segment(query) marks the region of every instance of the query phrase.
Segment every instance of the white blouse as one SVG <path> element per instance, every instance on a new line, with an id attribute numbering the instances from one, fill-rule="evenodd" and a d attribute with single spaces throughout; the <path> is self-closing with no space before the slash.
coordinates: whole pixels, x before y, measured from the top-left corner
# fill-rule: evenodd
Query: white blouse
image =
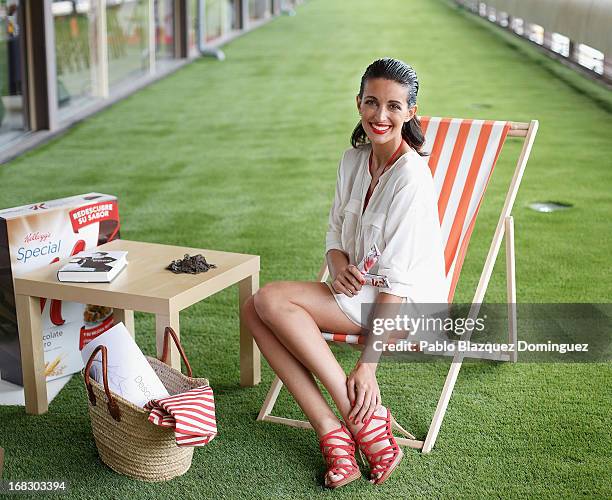
<path id="1" fill-rule="evenodd" d="M 430 170 L 425 160 L 412 149 L 397 159 L 391 167 L 381 175 L 362 216 L 364 200 L 372 179 L 368 163 L 372 145 L 368 144 L 357 148 L 349 148 L 343 155 L 338 170 L 335 197 L 329 216 L 329 225 L 326 237 L 326 253 L 331 249 L 341 250 L 347 255 L 351 264 L 357 265 L 374 242 L 382 253 L 371 272 L 388 276 L 390 288 L 381 288 L 379 291 L 406 298 L 413 303 L 446 303 L 448 294 L 445 273 L 443 246 L 434 185 Z"/>

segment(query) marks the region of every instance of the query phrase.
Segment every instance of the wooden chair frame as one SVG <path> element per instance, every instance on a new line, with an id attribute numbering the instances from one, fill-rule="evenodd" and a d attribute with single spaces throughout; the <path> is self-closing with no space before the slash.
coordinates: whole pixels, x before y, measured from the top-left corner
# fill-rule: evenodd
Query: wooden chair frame
<path id="1" fill-rule="evenodd" d="M 517 194 L 531 151 L 539 125 L 537 119 L 527 123 L 511 121 L 508 136 L 524 138 L 523 146 L 512 177 L 494 234 L 472 303 L 468 317 L 474 319 L 478 316 L 502 242 L 505 235 L 508 318 L 508 337 L 509 343 L 516 345 L 518 340 L 517 334 L 514 226 L 511 213 Z M 473 356 L 462 352 L 455 352 L 437 406 L 424 441 L 418 440 L 393 420 L 393 428 L 404 436 L 397 438 L 398 444 L 421 450 L 423 454 L 430 452 L 434 446 L 464 358 Z M 256 420 L 277 423 L 299 428 L 312 428 L 309 422 L 270 415 L 283 384 L 277 375 L 272 384 Z M 503 353 L 486 357 L 493 360 L 517 362 L 516 348 L 512 354 Z M 318 281 L 326 281 L 329 271 L 325 262 L 318 275 Z M 462 335 L 465 340 L 469 340 L 471 332 Z M 478 353 L 479 358 L 485 357 Z"/>

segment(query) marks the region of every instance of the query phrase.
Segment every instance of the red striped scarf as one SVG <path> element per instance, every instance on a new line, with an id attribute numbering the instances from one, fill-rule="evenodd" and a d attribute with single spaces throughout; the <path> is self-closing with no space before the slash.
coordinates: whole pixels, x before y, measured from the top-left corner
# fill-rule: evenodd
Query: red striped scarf
<path id="1" fill-rule="evenodd" d="M 174 396 L 149 401 L 144 408 L 150 410 L 149 421 L 155 425 L 162 427 L 175 429 L 176 442 L 178 446 L 202 446 L 208 443 L 216 436 L 217 432 L 213 392 L 211 386 L 202 386 Z"/>

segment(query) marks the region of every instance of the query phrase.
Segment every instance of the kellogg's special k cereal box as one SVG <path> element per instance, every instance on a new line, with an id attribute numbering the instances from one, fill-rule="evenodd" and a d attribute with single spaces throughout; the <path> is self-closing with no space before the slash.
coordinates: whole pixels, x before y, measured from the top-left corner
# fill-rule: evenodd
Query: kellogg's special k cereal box
<path id="1" fill-rule="evenodd" d="M 22 385 L 22 376 L 13 282 L 14 278 L 85 250 L 90 249 L 119 237 L 120 228 L 117 197 L 98 193 L 90 193 L 0 211 L 0 375 L 3 380 Z M 113 326 L 113 309 L 105 307 L 42 298 L 40 302 L 42 317 L 42 338 L 47 381 L 79 371 L 83 367 L 80 351 L 89 341 Z"/>

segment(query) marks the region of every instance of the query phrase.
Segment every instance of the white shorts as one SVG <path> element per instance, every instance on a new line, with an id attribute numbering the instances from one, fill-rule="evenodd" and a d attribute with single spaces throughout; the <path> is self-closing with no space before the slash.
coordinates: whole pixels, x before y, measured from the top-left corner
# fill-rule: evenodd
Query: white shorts
<path id="1" fill-rule="evenodd" d="M 330 289 L 339 307 L 350 320 L 358 326 L 366 330 L 370 328 L 371 315 L 375 306 L 378 294 L 385 290 L 369 285 L 364 285 L 357 295 L 353 297 L 349 297 L 344 294 L 335 292 L 330 283 L 326 283 Z M 445 302 L 427 302 L 417 303 L 410 298 L 402 297 L 403 304 L 407 303 L 413 305 L 415 309 L 409 307 L 405 309 L 404 314 L 422 314 L 426 316 L 434 314 L 448 314 L 447 306 Z M 424 334 L 428 337 L 415 337 L 429 340 L 436 339 L 448 340 L 448 336 L 440 336 L 432 337 L 432 332 L 426 330 Z M 415 331 L 410 335 L 422 335 L 419 331 Z"/>
<path id="2" fill-rule="evenodd" d="M 357 296 L 349 297 L 342 293 L 336 293 L 330 283 L 326 283 L 333 295 L 339 307 L 354 324 L 363 328 L 369 328 L 369 319 L 378 296 L 380 288 L 369 285 L 363 285 Z"/>

